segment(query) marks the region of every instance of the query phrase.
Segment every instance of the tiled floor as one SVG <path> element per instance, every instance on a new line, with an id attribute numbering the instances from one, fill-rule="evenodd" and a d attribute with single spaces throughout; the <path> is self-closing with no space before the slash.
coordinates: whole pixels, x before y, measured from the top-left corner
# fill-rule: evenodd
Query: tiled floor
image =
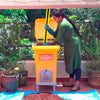
<path id="1" fill-rule="evenodd" d="M 24 87 L 19 87 L 18 90 L 23 90 L 28 91 L 26 90 L 30 91 L 29 90 L 37 91 L 37 87 L 35 83 L 35 80 L 31 80 L 30 82 L 30 80 L 26 83 L 28 84 Z M 81 91 L 80 92 L 90 91 L 94 89 L 96 89 L 98 92 L 100 95 L 100 88 L 97 89 L 98 88 L 94 88 L 89 85 L 88 82 L 82 82 L 84 81 L 80 82 L 80 87 L 82 88 L 78 91 L 77 92 Z M 53 91 L 53 86 L 39 86 L 39 91 Z M 68 92 L 70 89 L 70 87 L 60 87 L 56 86 L 55 91 L 66 92 Z M 6 90 L 2 88 L 1 87 L 0 92 L 4 91 Z M 59 82 L 56 83 L 59 84 Z M 64 83 L 64 82 L 63 81 L 63 83 Z"/>
<path id="2" fill-rule="evenodd" d="M 31 81 L 28 82 L 26 87 L 21 87 L 17 89 L 19 90 L 30 90 L 37 91 L 37 88 L 35 82 Z M 81 92 L 86 91 L 90 91 L 97 88 L 94 88 L 90 86 L 89 86 L 87 82 L 81 82 L 81 86 L 80 84 L 81 89 L 77 92 L 81 91 Z M 39 91 L 53 91 L 53 86 L 39 86 Z M 70 89 L 70 87 L 60 87 L 56 86 L 55 91 L 59 91 L 62 92 L 60 91 L 64 92 L 68 92 Z M 97 89 L 97 90 L 99 93 L 100 95 L 100 89 Z M 59 84 L 59 83 L 58 82 L 58 84 Z"/>

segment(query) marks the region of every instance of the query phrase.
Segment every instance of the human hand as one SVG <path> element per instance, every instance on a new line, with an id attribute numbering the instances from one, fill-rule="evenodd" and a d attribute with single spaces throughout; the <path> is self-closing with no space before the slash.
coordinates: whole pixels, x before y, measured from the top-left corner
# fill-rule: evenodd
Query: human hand
<path id="1" fill-rule="evenodd" d="M 43 45 L 50 45 L 49 42 L 47 42 Z"/>
<path id="2" fill-rule="evenodd" d="M 49 30 L 47 29 L 49 29 L 49 25 L 45 24 L 45 29 Z"/>
<path id="3" fill-rule="evenodd" d="M 50 34 L 53 35 L 54 31 L 46 24 L 45 25 L 45 29 L 47 29 Z"/>

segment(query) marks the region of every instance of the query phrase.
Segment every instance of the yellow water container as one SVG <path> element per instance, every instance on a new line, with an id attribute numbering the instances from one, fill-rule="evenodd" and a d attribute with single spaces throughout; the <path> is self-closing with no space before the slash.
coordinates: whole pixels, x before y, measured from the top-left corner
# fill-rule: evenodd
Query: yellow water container
<path id="1" fill-rule="evenodd" d="M 60 46 L 58 45 L 34 45 L 33 43 L 32 48 L 35 54 L 35 63 L 36 79 L 37 91 L 39 91 L 39 85 L 52 85 L 53 87 L 53 91 L 55 91 L 56 80 L 57 72 L 57 55 L 60 48 Z M 39 38 L 43 39 L 44 31 L 43 33 L 44 29 L 43 31 L 41 27 L 40 29 L 40 26 L 43 27 L 40 25 L 41 24 L 44 26 L 45 21 L 42 21 L 45 19 L 41 18 L 43 19 L 39 19 L 39 21 L 38 20 L 37 22 L 38 18 L 35 22 L 37 23 L 35 23 L 36 27 L 35 25 L 35 30 L 38 30 L 34 32 L 36 32 L 35 35 L 37 39 L 38 42 L 38 39 L 41 39 Z M 52 36 L 48 35 L 48 39 L 54 39 Z M 50 19 L 52 23 L 50 24 L 54 25 L 55 22 L 51 19 Z M 41 36 L 39 35 L 42 34 Z M 40 23 L 39 25 L 39 23 L 40 21 Z M 38 33 L 40 34 L 37 34 Z"/>

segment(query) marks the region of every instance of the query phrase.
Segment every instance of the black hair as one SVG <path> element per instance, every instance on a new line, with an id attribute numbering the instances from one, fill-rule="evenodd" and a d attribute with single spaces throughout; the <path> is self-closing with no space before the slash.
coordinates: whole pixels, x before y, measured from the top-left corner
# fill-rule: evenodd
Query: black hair
<path id="1" fill-rule="evenodd" d="M 81 36 L 78 29 L 75 24 L 75 22 L 68 17 L 64 12 L 62 9 L 56 8 L 58 9 L 54 9 L 52 12 L 52 15 L 58 17 L 62 16 L 62 17 L 67 19 L 72 25 L 75 31 L 78 35 L 78 36 L 82 37 Z"/>

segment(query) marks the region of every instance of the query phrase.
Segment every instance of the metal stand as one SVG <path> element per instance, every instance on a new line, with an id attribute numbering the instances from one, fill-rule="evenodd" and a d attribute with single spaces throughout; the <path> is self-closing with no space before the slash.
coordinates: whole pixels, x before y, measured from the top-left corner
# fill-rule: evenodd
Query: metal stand
<path id="1" fill-rule="evenodd" d="M 36 82 L 37 87 L 37 91 L 39 91 L 39 85 L 52 85 L 53 87 L 53 91 L 55 91 L 55 89 L 56 83 L 38 83 Z"/>

